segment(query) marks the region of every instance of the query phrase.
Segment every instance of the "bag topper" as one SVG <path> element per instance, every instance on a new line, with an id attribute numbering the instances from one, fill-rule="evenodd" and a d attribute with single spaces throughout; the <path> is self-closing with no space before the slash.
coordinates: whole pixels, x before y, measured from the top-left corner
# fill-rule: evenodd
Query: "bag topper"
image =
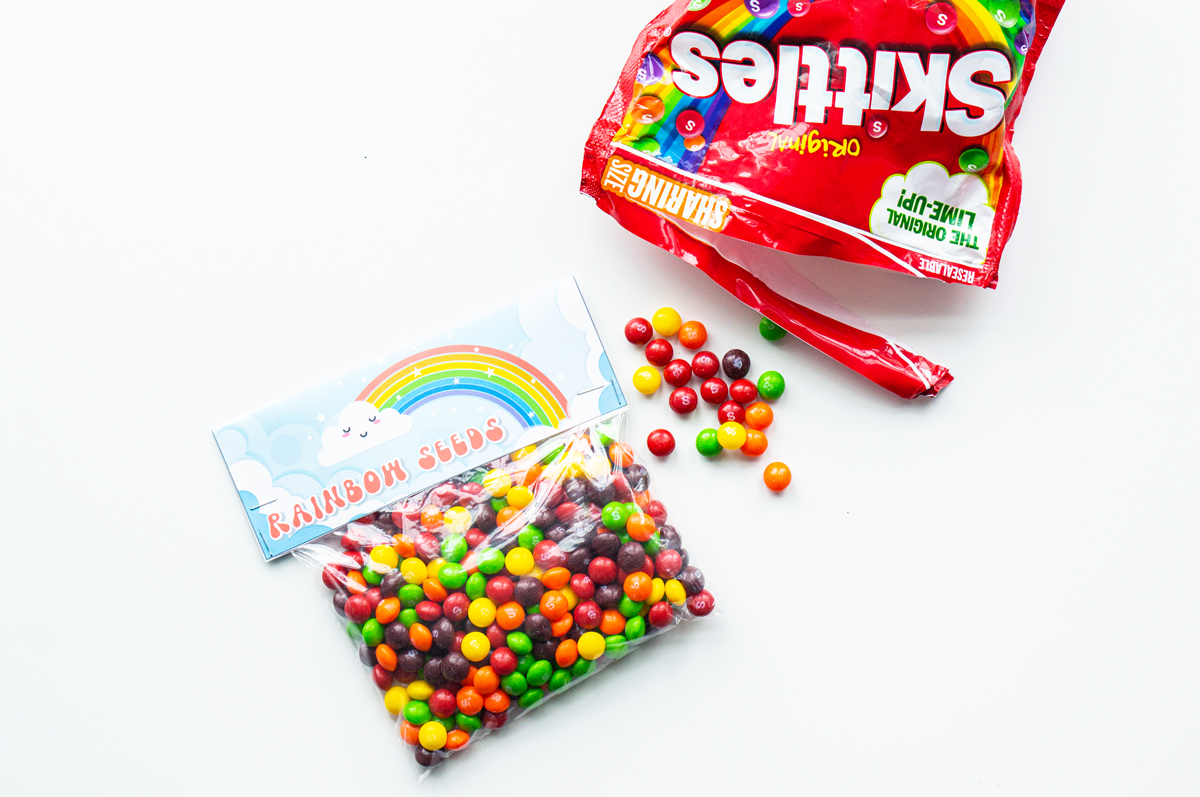
<path id="1" fill-rule="evenodd" d="M 817 0 L 680 0 L 643 29 L 585 149 L 581 189 L 629 230 L 698 266 L 739 299 L 821 350 L 904 398 L 935 394 L 953 379 L 946 368 L 912 353 L 843 308 L 797 273 L 782 253 L 827 256 L 966 285 L 995 288 L 1000 257 L 1017 217 L 1021 183 L 1020 167 L 1011 145 L 1013 126 L 1040 52 L 1061 7 L 1061 0 Z"/>

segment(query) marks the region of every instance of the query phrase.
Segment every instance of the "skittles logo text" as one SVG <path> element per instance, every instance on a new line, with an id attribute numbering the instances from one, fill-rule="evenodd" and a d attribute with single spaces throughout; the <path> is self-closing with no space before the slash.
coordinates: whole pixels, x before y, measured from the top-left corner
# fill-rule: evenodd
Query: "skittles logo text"
<path id="1" fill-rule="evenodd" d="M 951 54 L 875 50 L 870 67 L 867 54 L 855 46 L 817 45 L 778 45 L 777 56 L 757 41 L 733 40 L 721 50 L 713 38 L 693 30 L 675 34 L 670 45 L 671 56 L 680 68 L 673 71 L 671 80 L 680 91 L 694 98 L 709 98 L 722 88 L 732 101 L 744 104 L 760 103 L 774 93 L 774 124 L 791 126 L 797 122 L 797 108 L 803 108 L 803 122 L 825 124 L 833 109 L 840 109 L 839 121 L 847 127 L 863 126 L 865 110 L 922 113 L 920 131 L 937 132 L 945 128 L 962 137 L 978 137 L 993 131 L 1003 120 L 1006 93 L 996 85 L 1011 82 L 1014 70 L 1007 55 L 996 49 L 980 49 L 952 59 Z M 844 71 L 844 89 L 831 91 L 831 72 L 835 69 Z M 898 68 L 909 91 L 893 103 Z M 948 95 L 965 108 L 946 109 Z M 990 83 L 976 81 L 976 76 L 987 75 Z M 801 87 L 802 71 L 807 79 Z"/>

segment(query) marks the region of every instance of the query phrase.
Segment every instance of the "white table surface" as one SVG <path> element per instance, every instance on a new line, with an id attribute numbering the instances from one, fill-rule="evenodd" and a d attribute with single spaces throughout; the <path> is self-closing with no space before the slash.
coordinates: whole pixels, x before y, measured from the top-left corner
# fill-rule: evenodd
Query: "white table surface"
<path id="1" fill-rule="evenodd" d="M 633 439 L 665 424 L 681 439 L 677 454 L 653 467 L 653 480 L 717 598 L 720 615 L 670 634 L 445 767 L 420 790 L 449 793 L 717 793 L 945 795 L 1195 794 L 1200 788 L 1200 565 L 1194 317 L 1199 283 L 1195 250 L 1193 4 L 1171 2 L 1140 15 L 1115 2 L 1068 2 L 1042 59 L 1015 138 L 1025 173 L 1024 207 L 995 292 L 819 261 L 805 268 L 815 282 L 922 354 L 950 366 L 958 380 L 933 401 L 903 402 L 795 341 L 773 346 L 756 335 L 757 317 L 693 269 L 626 232 L 576 192 L 582 145 L 638 32 L 666 1 L 458 5 L 388 2 L 20 3 L 0 3 L 0 522 L 7 539 L 0 598 L 0 790 L 8 794 L 399 793 L 413 788 L 413 767 L 310 574 L 296 561 L 263 564 L 209 431 L 214 426 L 567 274 L 576 274 L 623 380 L 640 361 L 620 335 L 624 321 L 668 303 L 707 324 L 715 350 L 738 346 L 787 377 L 768 456 L 790 462 L 796 481 L 784 496 L 766 494 L 759 462 L 700 460 L 689 444 L 702 418 L 678 419 L 659 397 L 631 396 Z"/>

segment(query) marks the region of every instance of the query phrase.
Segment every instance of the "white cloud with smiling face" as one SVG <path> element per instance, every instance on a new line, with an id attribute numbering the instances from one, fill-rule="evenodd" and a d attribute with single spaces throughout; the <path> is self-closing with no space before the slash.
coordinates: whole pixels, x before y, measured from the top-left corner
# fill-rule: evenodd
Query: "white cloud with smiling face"
<path id="1" fill-rule="evenodd" d="M 322 465 L 329 466 L 337 464 L 406 433 L 413 427 L 411 419 L 392 408 L 380 410 L 366 401 L 355 401 L 345 407 L 340 414 L 338 422 L 325 429 L 322 434 L 322 448 L 318 455 L 318 460 Z"/>

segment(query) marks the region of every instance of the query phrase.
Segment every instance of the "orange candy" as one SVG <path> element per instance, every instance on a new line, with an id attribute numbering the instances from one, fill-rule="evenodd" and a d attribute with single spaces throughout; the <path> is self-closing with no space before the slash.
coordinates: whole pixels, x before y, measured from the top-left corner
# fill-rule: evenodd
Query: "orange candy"
<path id="1" fill-rule="evenodd" d="M 414 623 L 409 629 L 410 644 L 419 651 L 426 651 L 430 650 L 432 643 L 432 636 L 430 630 L 424 625 L 420 623 Z"/>
<path id="2" fill-rule="evenodd" d="M 625 530 L 633 540 L 640 542 L 644 542 L 651 539 L 657 529 L 654 520 L 648 515 L 642 513 L 638 513 L 630 516 L 626 524 Z"/>
<path id="3" fill-rule="evenodd" d="M 619 634 L 624 630 L 625 624 L 625 618 L 617 609 L 608 609 L 603 611 L 599 628 L 600 632 L 605 635 L 610 635 Z"/>
<path id="4" fill-rule="evenodd" d="M 447 589 L 434 578 L 426 578 L 422 585 L 424 593 L 429 600 L 439 603 L 445 600 L 448 595 Z"/>
<path id="5" fill-rule="evenodd" d="M 634 460 L 634 456 L 632 448 L 627 444 L 619 442 L 614 442 L 609 448 L 609 457 L 613 464 L 619 467 L 624 468 L 632 464 Z"/>
<path id="6" fill-rule="evenodd" d="M 551 621 L 552 623 L 564 617 L 569 611 L 569 607 L 567 599 L 562 593 L 555 590 L 548 590 L 543 595 L 539 603 L 539 607 L 541 614 Z"/>
<path id="7" fill-rule="evenodd" d="M 679 344 L 686 348 L 693 350 L 701 348 L 707 340 L 707 331 L 703 324 L 697 321 L 688 321 L 681 325 L 677 333 Z"/>
<path id="8" fill-rule="evenodd" d="M 483 707 L 487 710 L 494 713 L 500 713 L 508 709 L 511 701 L 508 694 L 500 690 L 491 693 L 484 698 Z"/>
<path id="9" fill-rule="evenodd" d="M 634 500 L 636 505 L 640 508 L 644 510 L 649 503 L 653 500 L 648 490 L 634 494 Z"/>
<path id="10" fill-rule="evenodd" d="M 525 618 L 525 612 L 523 608 L 520 604 L 514 601 L 508 601 L 497 608 L 496 612 L 495 621 L 501 629 L 508 631 L 512 631 L 521 626 Z"/>
<path id="11" fill-rule="evenodd" d="M 381 624 L 386 625 L 392 622 L 397 618 L 401 608 L 401 604 L 398 598 L 394 597 L 390 597 L 384 599 L 377 605 L 375 615 L 376 620 Z"/>
<path id="12" fill-rule="evenodd" d="M 455 729 L 447 734 L 446 742 L 444 746 L 445 750 L 456 750 L 466 746 L 470 738 L 469 734 L 463 730 Z"/>
<path id="13" fill-rule="evenodd" d="M 424 528 L 428 530 L 436 529 L 442 525 L 442 514 L 439 508 L 431 504 L 423 509 L 421 515 L 421 523 Z"/>
<path id="14" fill-rule="evenodd" d="M 556 567 L 548 570 L 542 575 L 542 583 L 545 588 L 553 590 L 559 590 L 566 586 L 570 582 L 571 574 L 567 568 L 563 567 Z"/>
<path id="15" fill-rule="evenodd" d="M 743 425 L 748 429 L 762 430 L 768 428 L 773 421 L 773 412 L 769 405 L 761 401 L 756 401 L 745 408 L 745 421 Z"/>
<path id="16" fill-rule="evenodd" d="M 483 710 L 484 704 L 484 696 L 473 687 L 468 686 L 459 690 L 456 697 L 457 704 L 460 711 L 467 715 L 472 716 Z"/>
<path id="17" fill-rule="evenodd" d="M 563 636 L 570 630 L 573 625 L 573 618 L 572 614 L 568 612 L 561 618 L 551 624 L 552 635 L 556 637 Z"/>
<path id="18" fill-rule="evenodd" d="M 461 683 L 466 684 L 473 684 L 476 676 L 479 670 L 473 665 L 471 665 L 469 670 L 468 675 Z"/>
<path id="19" fill-rule="evenodd" d="M 745 444 L 741 447 L 741 451 L 748 456 L 756 457 L 765 452 L 768 442 L 764 433 L 757 429 L 749 428 L 746 431 L 747 436 Z"/>
<path id="20" fill-rule="evenodd" d="M 368 587 L 364 578 L 360 571 L 352 571 L 347 574 L 347 579 L 346 588 L 351 594 L 360 595 L 366 592 Z"/>
<path id="21" fill-rule="evenodd" d="M 643 601 L 650 597 L 653 587 L 652 578 L 645 573 L 639 571 L 628 575 L 625 580 L 624 585 L 624 591 L 629 598 L 634 601 Z"/>
<path id="22" fill-rule="evenodd" d="M 472 681 L 474 688 L 481 696 L 485 696 L 495 691 L 499 686 L 500 680 L 493 668 L 489 666 L 478 669 Z"/>
<path id="23" fill-rule="evenodd" d="M 381 643 L 375 647 L 375 656 L 378 664 L 385 670 L 391 672 L 395 670 L 397 665 L 397 655 L 392 647 L 386 644 Z"/>
<path id="24" fill-rule="evenodd" d="M 410 745 L 417 745 L 419 742 L 419 736 L 420 728 L 406 720 L 402 720 L 400 727 L 400 734 L 404 742 Z"/>
<path id="25" fill-rule="evenodd" d="M 502 527 L 519 514 L 519 510 L 511 506 L 506 506 L 497 511 L 496 525 Z"/>
<path id="26" fill-rule="evenodd" d="M 543 466 L 539 463 L 534 465 L 526 472 L 522 481 L 523 486 L 530 487 L 536 482 L 543 472 Z"/>
<path id="27" fill-rule="evenodd" d="M 557 664 L 561 667 L 566 668 L 572 666 L 578 658 L 578 650 L 576 641 L 568 639 L 560 643 L 555 653 L 555 659 Z"/>
<path id="28" fill-rule="evenodd" d="M 414 539 L 403 534 L 393 535 L 394 545 L 398 553 L 401 560 L 415 556 L 415 543 Z"/>
<path id="29" fill-rule="evenodd" d="M 791 481 L 791 472 L 787 465 L 781 462 L 776 462 L 768 465 L 764 473 L 764 482 L 769 489 L 775 492 L 779 492 L 787 488 Z"/>

